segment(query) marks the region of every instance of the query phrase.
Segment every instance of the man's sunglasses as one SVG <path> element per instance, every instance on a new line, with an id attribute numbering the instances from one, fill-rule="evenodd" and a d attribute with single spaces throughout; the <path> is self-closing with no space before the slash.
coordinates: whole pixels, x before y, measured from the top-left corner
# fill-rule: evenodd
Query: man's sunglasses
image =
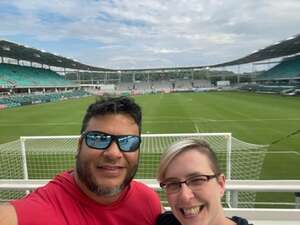
<path id="1" fill-rule="evenodd" d="M 114 135 L 102 132 L 96 131 L 87 131 L 82 134 L 82 136 L 84 139 L 87 146 L 94 149 L 104 150 L 108 148 L 112 143 L 115 140 L 120 150 L 124 152 L 132 152 L 138 150 L 139 147 L 141 142 L 141 137 L 136 135 Z"/>

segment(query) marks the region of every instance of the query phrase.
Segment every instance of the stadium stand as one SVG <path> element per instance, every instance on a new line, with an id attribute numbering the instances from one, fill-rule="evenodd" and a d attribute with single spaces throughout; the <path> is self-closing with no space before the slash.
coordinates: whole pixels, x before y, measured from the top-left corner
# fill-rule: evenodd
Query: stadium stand
<path id="1" fill-rule="evenodd" d="M 76 98 L 82 97 L 91 95 L 89 93 L 83 90 L 73 90 L 71 91 L 62 92 L 54 93 L 44 93 L 40 94 L 22 95 L 16 95 L 5 97 L 0 98 L 0 105 L 4 108 L 9 108 L 16 107 L 24 105 L 34 104 L 50 102 L 58 101 L 63 99 Z"/>
<path id="2" fill-rule="evenodd" d="M 167 90 L 171 89 L 171 83 L 167 81 L 161 80 L 163 81 L 157 81 L 153 82 L 153 88 L 157 90 Z"/>
<path id="3" fill-rule="evenodd" d="M 300 95 L 300 55 L 296 55 L 296 56 L 285 58 L 278 64 L 270 69 L 261 73 L 261 74 L 256 77 L 256 84 L 250 84 L 242 85 L 239 89 L 261 93 L 277 93 L 277 94 L 293 96 Z"/>
<path id="4" fill-rule="evenodd" d="M 193 80 L 192 83 L 193 88 L 208 88 L 212 87 L 212 85 L 210 81 L 208 80 Z"/>
<path id="5" fill-rule="evenodd" d="M 299 78 L 300 80 L 300 55 L 297 55 L 297 56 L 286 58 L 280 63 L 269 70 L 263 73 L 256 78 L 257 81 L 273 80 L 284 79 L 292 79 Z"/>
<path id="6" fill-rule="evenodd" d="M 190 90 L 192 89 L 192 85 L 190 81 L 188 80 L 178 80 L 180 81 L 176 81 L 175 88 L 178 89 L 186 90 Z"/>
<path id="7" fill-rule="evenodd" d="M 65 86 L 74 84 L 72 81 L 66 80 L 61 76 L 57 73 L 51 70 L 47 69 L 30 67 L 10 64 L 0 64 L 0 84 L 5 86 L 24 87 L 45 86 L 43 87 L 50 86 Z"/>
<path id="8" fill-rule="evenodd" d="M 125 83 L 121 83 L 117 86 L 117 90 L 122 91 L 128 91 L 133 89 L 133 84 L 129 82 L 123 82 Z"/>
<path id="9" fill-rule="evenodd" d="M 247 84 L 240 87 L 240 90 L 250 91 L 260 93 L 275 93 L 280 94 L 285 92 L 288 90 L 296 90 L 297 88 L 297 86 L 295 85 L 288 85 L 290 86 L 284 85 L 272 85 L 254 84 Z"/>
<path id="10" fill-rule="evenodd" d="M 151 89 L 151 84 L 148 82 L 142 81 L 144 82 L 141 82 L 135 83 L 135 89 L 141 90 L 148 91 Z"/>
<path id="11" fill-rule="evenodd" d="M 150 80 L 145 81 L 127 82 L 120 82 L 116 85 L 116 89 L 118 94 L 123 94 L 125 93 L 136 94 L 157 93 L 162 92 L 167 93 L 171 92 L 192 91 L 197 92 L 210 90 L 213 86 L 209 80 L 203 80 L 205 79 L 199 80 L 195 79 L 191 80 L 184 80 L 170 79 L 170 77 L 166 74 L 164 79 L 154 80 L 150 81 Z"/>

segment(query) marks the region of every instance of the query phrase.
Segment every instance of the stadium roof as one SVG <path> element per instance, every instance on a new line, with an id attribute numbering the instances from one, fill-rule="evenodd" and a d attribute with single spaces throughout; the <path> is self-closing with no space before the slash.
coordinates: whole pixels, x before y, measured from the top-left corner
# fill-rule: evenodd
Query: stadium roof
<path id="1" fill-rule="evenodd" d="M 22 60 L 31 62 L 35 62 L 41 64 L 58 67 L 65 68 L 81 70 L 100 71 L 111 71 L 110 69 L 106 69 L 97 67 L 90 66 L 65 57 L 60 56 L 40 50 L 28 47 L 4 40 L 0 40 L 0 57 L 6 57 L 18 60 Z"/>
<path id="2" fill-rule="evenodd" d="M 300 34 L 297 35 L 289 38 L 287 38 L 287 39 L 266 47 L 260 50 L 258 50 L 251 54 L 236 60 L 231 61 L 219 64 L 208 66 L 209 67 L 217 67 L 230 66 L 244 64 L 260 61 L 268 59 L 275 58 L 292 55 L 295 54 L 300 53 Z"/>
<path id="3" fill-rule="evenodd" d="M 238 65 L 256 62 L 264 60 L 269 59 L 292 55 L 300 53 L 300 34 L 299 34 L 276 43 L 259 50 L 258 50 L 251 54 L 241 58 L 231 61 L 219 64 L 197 66 L 175 67 L 165 68 L 131 69 L 123 69 L 117 70 L 107 69 L 96 67 L 91 66 L 80 63 L 75 60 L 49 53 L 39 50 L 21 45 L 16 44 L 8 41 L 0 40 L 0 56 L 7 57 L 20 60 L 24 60 L 57 67 L 74 69 L 96 71 L 113 71 L 128 72 L 139 71 L 144 72 L 148 71 L 163 72 L 168 72 L 182 70 L 194 70 L 208 68 L 212 68 Z"/>

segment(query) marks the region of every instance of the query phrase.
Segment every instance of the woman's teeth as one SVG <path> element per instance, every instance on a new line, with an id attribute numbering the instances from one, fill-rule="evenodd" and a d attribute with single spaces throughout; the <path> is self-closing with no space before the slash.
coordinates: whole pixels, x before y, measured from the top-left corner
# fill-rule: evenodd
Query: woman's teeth
<path id="1" fill-rule="evenodd" d="M 183 208 L 181 209 L 182 213 L 186 216 L 193 216 L 199 214 L 200 210 L 204 209 L 203 208 L 203 206 L 196 206 L 198 207 L 188 208 Z"/>

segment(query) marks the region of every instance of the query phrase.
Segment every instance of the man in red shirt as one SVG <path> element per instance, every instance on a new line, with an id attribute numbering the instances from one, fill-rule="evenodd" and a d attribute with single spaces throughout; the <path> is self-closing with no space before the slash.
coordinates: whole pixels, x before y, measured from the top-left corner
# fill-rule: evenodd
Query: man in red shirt
<path id="1" fill-rule="evenodd" d="M 83 120 L 76 158 L 75 170 L 62 172 L 46 185 L 38 189 L 21 200 L 15 200 L 0 206 L 0 225 L 101 225 L 154 225 L 161 210 L 160 200 L 156 193 L 144 184 L 132 180 L 138 167 L 141 126 L 141 109 L 132 99 L 125 97 L 110 97 L 101 99 L 90 105 Z"/>

